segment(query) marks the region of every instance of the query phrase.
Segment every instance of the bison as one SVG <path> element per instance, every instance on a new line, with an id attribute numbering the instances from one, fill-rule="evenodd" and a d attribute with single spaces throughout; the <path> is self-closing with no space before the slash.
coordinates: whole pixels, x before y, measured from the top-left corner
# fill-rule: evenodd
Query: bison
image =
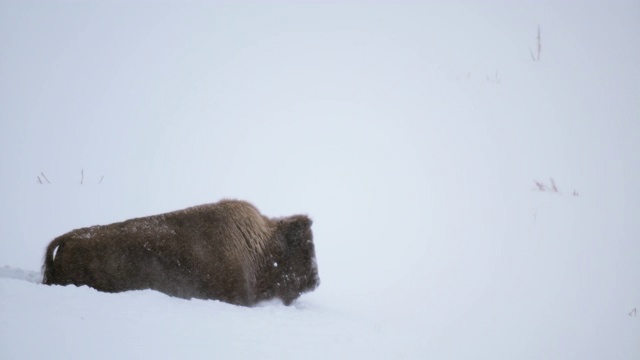
<path id="1" fill-rule="evenodd" d="M 43 267 L 43 283 L 49 285 L 87 285 L 103 292 L 119 292 L 131 290 L 152 289 L 180 298 L 215 299 L 233 304 L 251 306 L 263 300 L 279 298 L 288 306 L 302 294 L 317 288 L 319 281 L 310 218 L 304 215 L 276 218 L 265 217 L 250 203 L 237 200 L 223 200 L 217 203 L 201 205 L 163 214 L 133 219 L 108 225 L 76 229 L 54 239 L 46 249 Z"/>

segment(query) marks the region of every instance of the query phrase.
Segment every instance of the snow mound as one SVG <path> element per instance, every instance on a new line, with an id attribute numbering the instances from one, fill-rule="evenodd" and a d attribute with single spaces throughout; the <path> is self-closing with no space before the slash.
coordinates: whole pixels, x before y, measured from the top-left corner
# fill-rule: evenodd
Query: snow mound
<path id="1" fill-rule="evenodd" d="M 33 283 L 40 284 L 42 281 L 42 276 L 41 272 L 36 272 L 8 266 L 0 267 L 0 278 L 14 279 L 18 280 L 22 280 Z"/>

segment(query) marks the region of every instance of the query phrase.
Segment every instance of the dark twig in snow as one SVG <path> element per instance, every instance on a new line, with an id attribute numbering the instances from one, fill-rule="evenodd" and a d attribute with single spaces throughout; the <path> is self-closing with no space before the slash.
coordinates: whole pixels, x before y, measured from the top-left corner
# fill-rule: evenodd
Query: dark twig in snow
<path id="1" fill-rule="evenodd" d="M 490 78 L 489 75 L 486 75 L 486 80 L 487 82 L 491 82 L 496 84 L 500 84 L 500 80 L 499 75 L 497 70 L 494 78 Z"/>
<path id="2" fill-rule="evenodd" d="M 554 179 L 552 178 L 550 178 L 551 188 L 552 191 L 557 193 L 559 192 Z"/>
<path id="3" fill-rule="evenodd" d="M 41 176 L 42 175 L 46 182 L 50 184 L 50 181 L 49 180 L 43 172 L 41 172 Z"/>
<path id="4" fill-rule="evenodd" d="M 537 39 L 537 61 L 540 61 L 541 51 L 541 34 L 540 27 L 538 24 Z"/>
<path id="5" fill-rule="evenodd" d="M 540 61 L 541 53 L 541 47 L 542 49 L 541 42 L 541 32 L 540 27 L 538 24 L 537 35 L 537 39 L 536 37 L 537 43 L 537 53 L 535 56 L 531 50 L 530 49 L 530 54 L 533 61 Z"/>

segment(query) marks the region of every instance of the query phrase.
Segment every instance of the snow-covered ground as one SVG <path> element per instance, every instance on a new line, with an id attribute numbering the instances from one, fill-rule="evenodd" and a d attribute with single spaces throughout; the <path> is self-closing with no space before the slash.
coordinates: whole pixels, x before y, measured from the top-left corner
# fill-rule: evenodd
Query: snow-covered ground
<path id="1" fill-rule="evenodd" d="M 0 2 L 0 359 L 63 358 L 257 358 L 640 359 L 640 317 L 631 311 L 640 307 L 640 51 L 640 1 L 475 2 L 257 2 Z M 106 295 L 86 287 L 45 286 L 37 284 L 44 248 L 52 238 L 72 229 L 174 210 L 223 198 L 247 199 L 270 217 L 306 213 L 312 216 L 321 286 L 287 307 L 275 300 L 250 309 L 213 301 L 175 299 L 150 290 Z M 538 58 L 537 30 L 542 48 Z"/>

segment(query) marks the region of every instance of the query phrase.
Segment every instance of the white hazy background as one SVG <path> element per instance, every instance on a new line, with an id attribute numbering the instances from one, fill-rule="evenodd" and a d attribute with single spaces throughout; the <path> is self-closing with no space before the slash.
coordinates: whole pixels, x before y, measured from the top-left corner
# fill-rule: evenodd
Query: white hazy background
<path id="1" fill-rule="evenodd" d="M 285 358 L 640 359 L 640 317 L 628 315 L 640 301 L 640 1 L 479 1 L 415 2 L 354 1 L 186 2 L 1 1 L 0 15 L 0 268 L 0 358 Z M 169 211 L 224 198 L 247 199 L 269 217 L 305 213 L 311 215 L 322 285 L 287 308 L 275 301 L 256 308 L 241 308 L 219 302 L 176 299 L 151 291 L 106 295 L 85 287 L 47 287 L 29 282 L 21 274 L 38 271 L 47 242 L 72 229 Z M 553 177 L 561 193 L 537 192 L 534 180 L 549 184 Z M 541 30 L 541 61 L 531 59 L 537 54 L 537 27 Z"/>

